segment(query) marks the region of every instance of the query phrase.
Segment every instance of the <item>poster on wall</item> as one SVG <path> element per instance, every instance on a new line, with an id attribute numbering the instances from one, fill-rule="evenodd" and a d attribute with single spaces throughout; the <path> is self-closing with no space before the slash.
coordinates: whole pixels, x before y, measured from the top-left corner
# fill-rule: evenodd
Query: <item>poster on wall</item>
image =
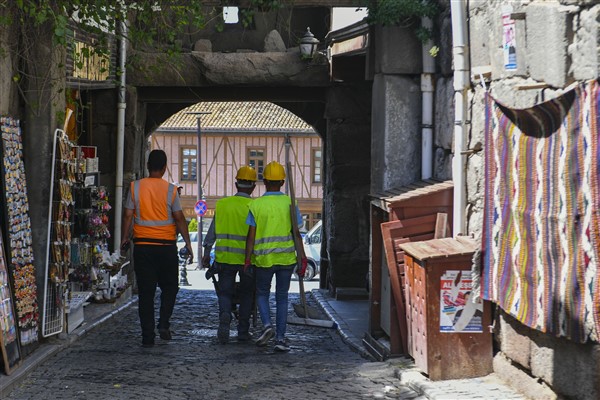
<path id="1" fill-rule="evenodd" d="M 33 264 L 33 256 L 31 226 L 23 157 L 22 137 L 19 120 L 3 116 L 0 120 L 0 128 L 2 136 L 2 148 L 4 193 L 7 223 L 7 251 L 6 258 L 9 271 L 12 275 L 18 331 L 21 347 L 38 341 L 38 333 L 39 313 L 37 299 L 35 268 Z"/>
<path id="2" fill-rule="evenodd" d="M 483 303 L 481 299 L 473 300 L 473 296 L 471 296 L 472 282 L 471 271 L 459 270 L 448 270 L 442 276 L 440 282 L 440 332 L 446 332 L 457 333 L 464 332 L 479 333 L 483 332 L 482 322 L 483 312 Z"/>
<path id="3" fill-rule="evenodd" d="M 503 39 L 503 44 L 504 66 L 506 70 L 516 70 L 517 66 L 516 47 L 517 49 L 516 36 L 516 29 L 515 20 L 511 18 L 512 10 L 512 6 L 505 6 L 502 10 Z"/>
<path id="4" fill-rule="evenodd" d="M 14 304 L 12 298 L 12 293 L 7 264 L 4 256 L 2 236 L 0 232 L 0 347 L 2 358 L 3 371 L 8 375 L 11 371 L 20 361 L 21 357 L 17 333 L 16 321 L 14 309 Z"/>

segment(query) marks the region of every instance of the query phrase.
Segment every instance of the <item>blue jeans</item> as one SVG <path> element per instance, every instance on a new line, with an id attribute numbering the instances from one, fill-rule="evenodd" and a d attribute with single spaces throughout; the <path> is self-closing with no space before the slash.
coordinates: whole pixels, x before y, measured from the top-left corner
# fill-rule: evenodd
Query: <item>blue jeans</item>
<path id="1" fill-rule="evenodd" d="M 288 308 L 288 294 L 294 266 L 276 265 L 268 268 L 260 267 L 255 267 L 256 280 L 257 302 L 257 306 L 263 326 L 272 326 L 271 322 L 269 300 L 271 284 L 273 276 L 275 274 L 276 282 L 276 290 L 275 294 L 276 304 L 276 340 L 282 340 L 285 338 Z"/>
<path id="2" fill-rule="evenodd" d="M 248 334 L 250 325 L 249 321 L 252 309 L 254 296 L 254 279 L 251 273 L 243 273 L 243 266 L 237 265 L 217 263 L 219 280 L 218 279 L 219 290 L 218 294 L 219 310 L 220 314 L 225 313 L 231 315 L 235 294 L 235 285 L 236 275 L 239 274 L 240 280 L 239 293 L 237 293 L 239 300 L 239 307 L 238 334 Z"/>

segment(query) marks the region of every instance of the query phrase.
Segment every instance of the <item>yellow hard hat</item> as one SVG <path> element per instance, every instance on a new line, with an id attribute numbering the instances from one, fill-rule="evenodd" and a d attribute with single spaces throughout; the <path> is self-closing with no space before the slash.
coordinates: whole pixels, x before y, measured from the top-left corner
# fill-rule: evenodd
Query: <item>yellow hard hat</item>
<path id="1" fill-rule="evenodd" d="M 257 179 L 257 174 L 255 170 L 255 169 L 250 166 L 242 166 L 242 167 L 238 169 L 236 177 L 237 180 L 256 181 Z"/>
<path id="2" fill-rule="evenodd" d="M 272 181 L 280 181 L 284 180 L 286 176 L 284 168 L 282 165 L 275 161 L 272 161 L 266 166 L 263 172 L 264 179 Z"/>

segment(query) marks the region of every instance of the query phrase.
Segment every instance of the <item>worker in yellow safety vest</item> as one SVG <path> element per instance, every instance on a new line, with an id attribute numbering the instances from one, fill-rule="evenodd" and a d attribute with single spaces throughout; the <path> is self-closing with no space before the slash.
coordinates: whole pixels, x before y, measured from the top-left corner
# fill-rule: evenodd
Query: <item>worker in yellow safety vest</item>
<path id="1" fill-rule="evenodd" d="M 288 352 L 290 348 L 285 338 L 288 307 L 288 295 L 291 278 L 297 261 L 290 213 L 291 205 L 291 198 L 280 191 L 286 176 L 283 166 L 274 160 L 266 166 L 263 172 L 263 179 L 266 189 L 264 195 L 256 199 L 251 203 L 246 223 L 250 226 L 246 242 L 246 254 L 245 267 L 255 266 L 256 292 L 257 306 L 263 326 L 262 332 L 255 343 L 259 346 L 266 346 L 269 340 L 275 335 L 275 351 Z M 276 317 L 276 330 L 272 328 L 269 303 L 269 298 L 272 279 L 275 274 L 276 282 Z M 307 262 L 302 246 L 300 246 L 301 267 L 298 271 L 299 279 L 303 278 L 306 270 Z M 297 221 L 303 221 L 296 205 Z"/>
<path id="2" fill-rule="evenodd" d="M 129 247 L 131 226 L 133 222 L 133 257 L 139 297 L 139 315 L 142 332 L 142 346 L 149 347 L 154 345 L 156 326 L 162 340 L 171 340 L 170 320 L 179 288 L 178 273 L 179 263 L 176 242 L 176 233 L 180 232 L 185 242 L 190 262 L 194 258 L 187 225 L 180 203 L 179 195 L 175 186 L 162 179 L 167 167 L 167 156 L 163 150 L 153 150 L 149 155 L 147 163 L 149 177 L 132 182 L 124 208 L 121 248 L 125 250 Z M 158 324 L 155 326 L 154 300 L 157 284 L 161 291 L 161 301 Z"/>
<path id="3" fill-rule="evenodd" d="M 250 197 L 256 186 L 257 174 L 253 167 L 243 166 L 237 171 L 235 185 L 238 191 L 235 195 L 218 200 L 215 207 L 215 214 L 203 243 L 204 253 L 202 261 L 205 268 L 210 267 L 210 251 L 215 243 L 215 261 L 214 270 L 219 276 L 217 293 L 219 306 L 219 326 L 217 332 L 218 343 L 225 344 L 229 342 L 231 317 L 234 306 L 234 294 L 238 295 L 239 299 L 237 341 L 249 341 L 251 337 L 249 332 L 250 320 L 254 297 L 254 278 L 252 269 L 244 270 L 245 250 L 245 244 L 248 228 L 245 222 L 252 199 Z M 236 277 L 239 273 L 240 279 L 238 293 L 236 293 Z"/>

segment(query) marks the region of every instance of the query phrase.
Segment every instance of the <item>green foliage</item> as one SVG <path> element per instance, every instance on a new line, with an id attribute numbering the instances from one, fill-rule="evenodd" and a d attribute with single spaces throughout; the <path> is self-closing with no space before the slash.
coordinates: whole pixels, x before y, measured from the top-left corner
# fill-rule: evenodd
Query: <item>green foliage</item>
<path id="1" fill-rule="evenodd" d="M 200 1 L 181 2 L 180 0 L 10 0 L 0 0 L 0 9 L 1 13 L 0 26 L 16 24 L 35 28 L 50 23 L 53 27 L 53 38 L 55 43 L 63 46 L 67 44 L 70 32 L 69 25 L 71 21 L 80 29 L 93 35 L 98 39 L 94 51 L 105 54 L 109 42 L 107 38 L 112 35 L 119 36 L 118 24 L 126 18 L 130 22 L 128 38 L 135 47 L 154 47 L 163 50 L 170 49 L 174 52 L 181 50 L 181 45 L 176 39 L 183 34 L 189 34 L 204 27 L 206 22 L 206 10 Z M 83 57 L 90 57 L 91 54 L 84 54 Z"/>
<path id="2" fill-rule="evenodd" d="M 417 20 L 423 17 L 434 18 L 439 12 L 439 7 L 436 0 L 372 0 L 368 8 L 368 14 L 367 21 L 371 24 L 410 26 L 414 24 Z M 416 29 L 417 36 L 423 43 L 432 38 L 432 33 L 430 29 L 418 26 Z"/>
<path id="3" fill-rule="evenodd" d="M 12 72 L 13 79 L 22 97 L 28 104 L 30 108 L 42 106 L 35 100 L 26 99 L 28 77 L 44 81 L 40 86 L 51 87 L 55 78 L 47 73 L 47 69 L 39 68 L 39 55 L 35 53 L 35 44 L 51 38 L 55 46 L 49 63 L 64 69 L 63 54 L 59 51 L 83 37 L 86 44 L 82 46 L 74 46 L 72 55 L 75 68 L 84 69 L 91 62 L 100 73 L 107 72 L 110 64 L 111 51 L 116 39 L 122 39 L 122 33 L 118 26 L 126 19 L 128 23 L 128 33 L 125 39 L 131 42 L 133 48 L 144 51 L 153 51 L 167 55 L 169 63 L 177 63 L 182 49 L 182 42 L 178 39 L 185 35 L 192 35 L 198 30 L 204 27 L 210 8 L 204 7 L 202 1 L 160 0 L 0 0 L 0 30 L 8 28 L 19 33 L 19 40 L 1 43 L 0 53 L 9 55 L 14 59 L 17 70 Z M 120 71 L 110 71 L 118 76 Z"/>
<path id="4" fill-rule="evenodd" d="M 188 231 L 191 232 L 197 232 L 198 228 L 198 222 L 196 218 L 192 218 L 189 223 L 188 226 Z"/>
<path id="5" fill-rule="evenodd" d="M 256 12 L 266 12 L 275 11 L 280 9 L 284 7 L 283 0 L 249 0 L 247 8 L 243 8 L 239 10 L 240 21 L 244 27 L 249 27 L 254 23 L 254 19 Z"/>

